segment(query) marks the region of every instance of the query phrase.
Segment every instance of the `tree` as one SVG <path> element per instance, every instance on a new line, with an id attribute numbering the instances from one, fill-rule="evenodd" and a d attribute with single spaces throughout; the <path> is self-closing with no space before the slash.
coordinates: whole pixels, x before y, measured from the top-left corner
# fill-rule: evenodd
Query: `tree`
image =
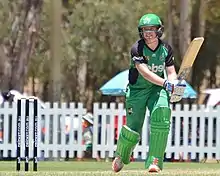
<path id="1" fill-rule="evenodd" d="M 191 0 L 180 0 L 180 20 L 179 27 L 180 25 L 179 32 L 179 49 L 181 58 L 183 58 L 184 55 L 188 47 L 191 40 L 191 17 L 190 12 L 191 6 L 190 4 Z"/>
<path id="2" fill-rule="evenodd" d="M 56 56 L 60 55 L 60 71 L 62 75 L 61 80 L 61 93 L 64 101 L 79 101 L 84 103 L 90 111 L 93 101 L 111 101 L 111 98 L 101 96 L 98 90 L 101 86 L 116 74 L 121 71 L 128 68 L 130 59 L 129 52 L 131 45 L 139 38 L 137 30 L 138 19 L 144 14 L 149 12 L 157 13 L 163 20 L 165 24 L 165 40 L 169 40 L 174 49 L 175 63 L 177 70 L 181 62 L 183 54 L 191 39 L 196 36 L 205 35 L 205 42 L 197 58 L 193 68 L 192 77 L 192 82 L 193 86 L 199 93 L 200 86 L 205 78 L 207 82 L 204 87 L 217 87 L 217 71 L 216 67 L 219 63 L 219 53 L 218 48 L 220 39 L 218 34 L 219 24 L 219 0 L 211 0 L 207 1 L 203 0 L 184 1 L 174 0 L 157 0 L 147 4 L 145 0 L 141 0 L 134 4 L 132 0 L 111 0 L 111 7 L 108 0 L 63 0 L 64 9 L 62 9 L 61 34 L 60 42 L 61 52 Z M 38 78 L 43 85 L 42 99 L 49 100 L 48 95 L 53 92 L 49 89 L 51 82 L 51 66 L 50 43 L 51 25 L 50 16 L 51 1 L 45 0 L 41 17 L 41 27 L 38 33 L 39 39 L 36 44 L 29 69 L 29 76 L 34 76 Z M 8 28 L 6 27 L 11 25 L 2 25 L 0 36 L 7 33 Z M 5 15 L 3 13 L 0 17 L 0 21 L 9 21 L 4 19 Z M 9 9 L 2 11 L 8 14 Z"/>
<path id="3" fill-rule="evenodd" d="M 1 44 L 0 49 L 0 89 L 15 89 L 19 91 L 23 92 L 23 88 L 27 77 L 28 69 L 27 67 L 31 57 L 33 49 L 36 43 L 39 27 L 40 14 L 43 0 L 31 0 L 29 1 L 25 0 L 17 1 L 13 0 L 6 3 L 9 10 L 4 12 L 8 19 L 11 27 L 8 31 L 7 36 L 4 36 L 4 39 Z"/>
<path id="4" fill-rule="evenodd" d="M 61 46 L 62 42 L 61 31 L 61 18 L 62 12 L 61 8 L 62 8 L 61 4 L 61 0 L 52 0 L 51 3 L 51 29 L 50 42 L 51 40 L 50 47 L 50 57 L 51 57 L 50 61 L 51 65 L 50 70 L 50 89 L 49 93 L 50 101 L 60 101 L 61 97 L 61 88 L 62 82 L 61 69 L 62 53 Z"/>

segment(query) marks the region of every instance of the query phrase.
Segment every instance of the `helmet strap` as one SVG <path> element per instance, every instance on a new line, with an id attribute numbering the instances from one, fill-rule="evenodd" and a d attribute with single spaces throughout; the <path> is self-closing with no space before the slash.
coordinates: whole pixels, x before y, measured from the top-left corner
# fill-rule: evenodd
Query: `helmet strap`
<path id="1" fill-rule="evenodd" d="M 157 31 L 157 37 L 160 38 L 162 37 L 164 30 L 164 26 L 162 24 Z"/>

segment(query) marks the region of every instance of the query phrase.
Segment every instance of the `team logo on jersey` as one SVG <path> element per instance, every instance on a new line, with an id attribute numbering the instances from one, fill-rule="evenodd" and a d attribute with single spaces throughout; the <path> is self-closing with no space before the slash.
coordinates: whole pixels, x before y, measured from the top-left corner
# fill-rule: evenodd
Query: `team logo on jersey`
<path id="1" fill-rule="evenodd" d="M 153 55 L 152 53 L 152 57 L 156 57 L 156 56 L 155 52 Z"/>
<path id="2" fill-rule="evenodd" d="M 156 73 L 157 72 L 163 72 L 164 70 L 164 65 L 159 65 L 151 64 L 153 65 L 148 65 L 149 70 L 151 70 L 151 71 Z"/>

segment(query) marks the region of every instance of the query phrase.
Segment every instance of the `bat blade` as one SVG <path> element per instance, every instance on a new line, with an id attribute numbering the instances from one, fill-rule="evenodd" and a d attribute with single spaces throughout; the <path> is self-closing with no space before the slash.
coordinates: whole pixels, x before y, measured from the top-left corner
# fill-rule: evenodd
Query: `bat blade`
<path id="1" fill-rule="evenodd" d="M 202 37 L 196 37 L 198 38 L 194 38 L 191 42 L 185 54 L 179 70 L 177 78 L 179 79 L 177 80 L 182 80 L 187 78 L 191 70 L 193 64 L 202 45 L 204 41 L 204 38 Z"/>
<path id="2" fill-rule="evenodd" d="M 196 37 L 198 38 L 194 38 L 190 44 L 185 54 L 182 62 L 178 73 L 177 78 L 179 81 L 180 83 L 183 79 L 184 81 L 188 76 L 190 72 L 194 62 L 201 47 L 204 41 L 204 38 L 202 37 Z M 181 100 L 184 94 L 184 92 L 182 92 L 183 95 L 181 96 L 178 91 L 179 87 L 177 87 L 172 94 L 170 98 L 170 102 L 172 103 L 177 102 Z M 180 89 L 183 90 L 184 90 L 184 88 Z"/>

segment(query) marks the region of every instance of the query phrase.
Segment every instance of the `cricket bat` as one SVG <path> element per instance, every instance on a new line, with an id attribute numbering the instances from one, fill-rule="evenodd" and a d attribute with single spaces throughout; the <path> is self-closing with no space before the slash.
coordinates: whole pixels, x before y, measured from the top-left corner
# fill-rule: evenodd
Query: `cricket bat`
<path id="1" fill-rule="evenodd" d="M 179 84 L 182 80 L 188 79 L 187 78 L 189 75 L 192 68 L 194 62 L 202 45 L 204 41 L 204 38 L 202 37 L 197 37 L 192 40 L 184 56 L 178 73 L 177 78 L 179 80 Z M 183 97 L 179 95 L 183 95 L 184 93 L 185 88 L 181 87 L 176 87 L 174 91 L 172 95 L 171 94 L 170 102 L 176 102 L 181 100 L 182 98 Z"/>
<path id="2" fill-rule="evenodd" d="M 194 62 L 202 45 L 204 41 L 204 38 L 202 37 L 196 37 L 198 38 L 194 38 L 190 44 L 185 54 L 180 67 L 177 77 L 177 79 L 181 81 L 182 80 L 188 79 L 186 78 L 188 77 Z"/>

